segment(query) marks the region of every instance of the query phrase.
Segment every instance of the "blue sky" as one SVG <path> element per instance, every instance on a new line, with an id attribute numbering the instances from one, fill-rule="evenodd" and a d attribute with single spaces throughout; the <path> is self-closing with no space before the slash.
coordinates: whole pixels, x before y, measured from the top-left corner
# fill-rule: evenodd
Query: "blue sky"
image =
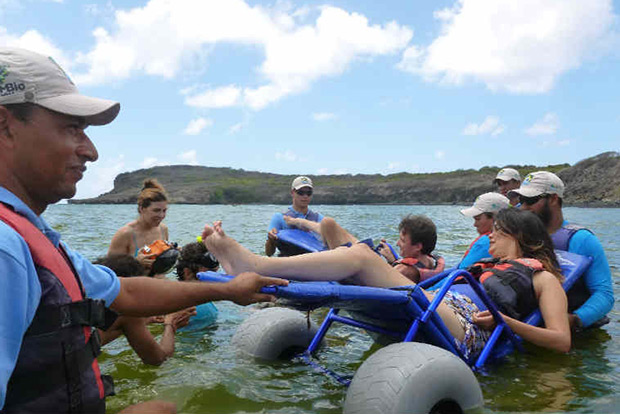
<path id="1" fill-rule="evenodd" d="M 116 121 L 109 126 L 88 128 L 101 156 L 78 186 L 77 198 L 90 197 L 110 190 L 116 174 L 156 165 L 190 164 L 313 176 L 324 174 L 363 173 L 429 172 L 482 167 L 486 165 L 572 163 L 604 151 L 620 151 L 620 43 L 617 0 L 525 0 L 315 1 L 169 0 L 97 2 L 73 1 L 0 0 L 0 45 L 20 46 L 51 55 L 66 69 L 83 94 L 120 100 L 122 109 Z"/>

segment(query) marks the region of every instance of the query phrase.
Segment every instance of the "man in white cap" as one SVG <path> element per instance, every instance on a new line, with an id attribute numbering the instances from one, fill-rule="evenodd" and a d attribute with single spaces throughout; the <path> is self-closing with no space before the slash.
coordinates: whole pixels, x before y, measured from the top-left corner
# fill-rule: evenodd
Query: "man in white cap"
<path id="1" fill-rule="evenodd" d="M 276 279 L 263 279 L 248 275 L 233 284 L 188 284 L 143 277 L 119 279 L 109 268 L 94 265 L 61 241 L 61 235 L 50 227 L 41 216 L 48 205 L 74 196 L 77 184 L 85 171 L 87 162 L 94 162 L 98 157 L 97 150 L 85 132 L 86 126 L 109 124 L 120 111 L 120 103 L 81 95 L 62 69 L 51 58 L 22 49 L 0 47 L 0 276 L 0 410 L 4 413 L 62 412 L 81 413 L 105 413 L 105 397 L 111 390 L 111 381 L 100 373 L 96 358 L 100 351 L 95 327 L 109 326 L 107 307 L 126 315 L 137 316 L 161 315 L 211 300 L 226 299 L 244 304 L 272 299 L 256 292 L 264 285 L 281 283 Z M 140 412 L 174 412 L 174 405 L 162 402 L 146 402 Z"/>
<path id="2" fill-rule="evenodd" d="M 563 198 L 565 186 L 561 179 L 555 174 L 545 171 L 538 171 L 530 174 L 525 178 L 520 188 L 511 192 L 519 197 L 521 209 L 533 211 L 541 218 L 551 236 L 555 248 L 591 257 L 593 261 L 585 274 L 569 291 L 567 295 L 569 300 L 569 318 L 573 329 L 578 330 L 584 328 L 603 325 L 610 320 L 605 316 L 612 308 L 614 301 L 610 268 L 604 251 L 599 241 L 591 231 L 585 228 L 570 224 L 564 219 L 562 210 Z"/>
<path id="3" fill-rule="evenodd" d="M 490 243 L 489 236 L 493 229 L 494 217 L 496 213 L 502 209 L 510 207 L 510 200 L 505 196 L 498 193 L 488 192 L 477 197 L 472 207 L 460 210 L 461 214 L 474 219 L 474 225 L 479 235 L 468 247 L 461 261 L 457 267 L 461 269 L 466 269 L 482 259 L 491 257 L 492 256 L 489 252 Z"/>
<path id="4" fill-rule="evenodd" d="M 503 168 L 497 173 L 496 177 L 492 182 L 497 185 L 499 193 L 510 198 L 510 202 L 513 206 L 517 205 L 518 201 L 518 196 L 510 197 L 509 193 L 511 190 L 519 188 L 521 183 L 521 177 L 519 173 L 516 169 L 510 168 Z"/>
<path id="5" fill-rule="evenodd" d="M 311 201 L 313 193 L 313 184 L 311 179 L 306 176 L 298 176 L 292 181 L 291 190 L 292 203 L 284 213 L 276 213 L 273 215 L 268 228 L 267 240 L 265 246 L 265 255 L 272 256 L 275 252 L 278 238 L 277 234 L 279 230 L 292 228 L 285 223 L 285 217 L 296 218 L 301 218 L 315 222 L 321 222 L 324 216 L 309 209 L 309 205 Z M 281 255 L 290 255 L 290 253 L 281 251 Z"/>

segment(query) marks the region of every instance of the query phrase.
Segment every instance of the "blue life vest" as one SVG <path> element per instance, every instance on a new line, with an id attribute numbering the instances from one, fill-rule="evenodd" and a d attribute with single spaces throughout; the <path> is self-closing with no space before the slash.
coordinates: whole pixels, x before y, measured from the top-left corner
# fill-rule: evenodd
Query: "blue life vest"
<path id="1" fill-rule="evenodd" d="M 587 301 L 590 296 L 589 291 L 586 285 L 583 277 L 580 277 L 575 283 L 567 292 L 568 304 L 568 311 L 571 312 L 579 308 Z M 568 224 L 563 226 L 550 236 L 551 238 L 555 249 L 569 251 L 569 245 L 571 239 L 577 231 L 584 230 L 591 232 L 591 230 L 581 226 L 573 224 Z"/>
<path id="2" fill-rule="evenodd" d="M 315 212 L 309 209 L 308 208 L 308 213 L 306 214 L 304 218 L 311 221 L 318 222 L 320 221 L 318 213 Z M 292 218 L 296 217 L 292 209 L 288 209 L 286 212 L 282 213 L 284 215 L 282 216 L 287 216 Z"/>
<path id="3" fill-rule="evenodd" d="M 25 333 L 14 370 L 8 382 L 5 404 L 0 413 L 38 413 L 42 412 L 85 413 L 105 413 L 105 396 L 114 394 L 111 378 L 100 374 L 96 358 L 100 352 L 100 340 L 95 327 L 107 328 L 113 321 L 106 312 L 103 301 L 86 298 L 80 280 L 62 247 L 56 248 L 43 233 L 24 217 L 0 203 L 0 219 L 22 236 L 29 247 L 41 286 L 41 299 L 33 320 Z"/>

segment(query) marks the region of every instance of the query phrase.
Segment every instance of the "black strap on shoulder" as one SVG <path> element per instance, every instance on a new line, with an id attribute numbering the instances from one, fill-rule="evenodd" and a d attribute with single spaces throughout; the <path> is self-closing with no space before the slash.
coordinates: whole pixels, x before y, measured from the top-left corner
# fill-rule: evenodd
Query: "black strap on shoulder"
<path id="1" fill-rule="evenodd" d="M 40 305 L 30 326 L 25 335 L 38 335 L 53 332 L 62 329 L 74 326 L 92 326 L 105 330 L 113 323 L 117 316 L 115 312 L 105 307 L 104 300 L 87 298 L 81 301 L 60 305 Z"/>

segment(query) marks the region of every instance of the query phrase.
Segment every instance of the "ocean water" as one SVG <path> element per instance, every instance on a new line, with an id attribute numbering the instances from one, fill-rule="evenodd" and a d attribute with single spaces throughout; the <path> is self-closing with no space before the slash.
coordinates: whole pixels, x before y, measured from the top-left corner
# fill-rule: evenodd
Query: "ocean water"
<path id="1" fill-rule="evenodd" d="M 274 363 L 259 363 L 236 355 L 229 342 L 236 328 L 247 316 L 256 311 L 255 307 L 241 307 L 228 302 L 221 302 L 216 305 L 220 312 L 216 324 L 201 332 L 179 332 L 175 356 L 158 368 L 144 365 L 122 337 L 106 346 L 100 359 L 103 372 L 115 378 L 117 395 L 108 399 L 108 412 L 113 413 L 130 404 L 157 398 L 176 402 L 180 413 L 198 413 L 333 414 L 340 413 L 346 390 L 331 379 L 300 363 L 281 361 Z M 528 346 L 525 353 L 511 355 L 502 365 L 491 367 L 485 374 L 477 374 L 485 399 L 484 413 L 620 413 L 620 307 L 617 301 L 610 315 L 610 324 L 582 335 L 575 340 L 571 352 L 563 355 Z M 429 215 L 439 228 L 437 252 L 445 257 L 449 265 L 455 264 L 476 234 L 472 221 L 459 214 L 460 206 L 339 206 L 323 205 L 312 208 L 333 217 L 358 237 L 377 240 L 383 236 L 395 244 L 399 220 L 408 213 Z M 266 228 L 273 212 L 285 210 L 284 206 L 265 205 L 251 206 L 209 206 L 171 205 L 166 219 L 172 240 L 183 244 L 195 240 L 205 223 L 221 219 L 227 232 L 252 251 L 262 253 L 266 235 Z M 111 237 L 118 228 L 137 216 L 136 205 L 52 205 L 43 215 L 70 246 L 92 259 L 105 254 Z M 587 226 L 595 232 L 604 246 L 612 269 L 616 298 L 620 298 L 620 209 L 593 209 L 565 208 L 565 215 L 568 220 Z M 319 354 L 321 362 L 340 373 L 353 373 L 363 360 L 378 348 L 363 332 L 339 326 L 327 338 L 328 347 Z M 319 323 L 327 312 L 318 309 L 310 316 Z M 159 336 L 162 329 L 155 327 L 152 332 Z"/>

